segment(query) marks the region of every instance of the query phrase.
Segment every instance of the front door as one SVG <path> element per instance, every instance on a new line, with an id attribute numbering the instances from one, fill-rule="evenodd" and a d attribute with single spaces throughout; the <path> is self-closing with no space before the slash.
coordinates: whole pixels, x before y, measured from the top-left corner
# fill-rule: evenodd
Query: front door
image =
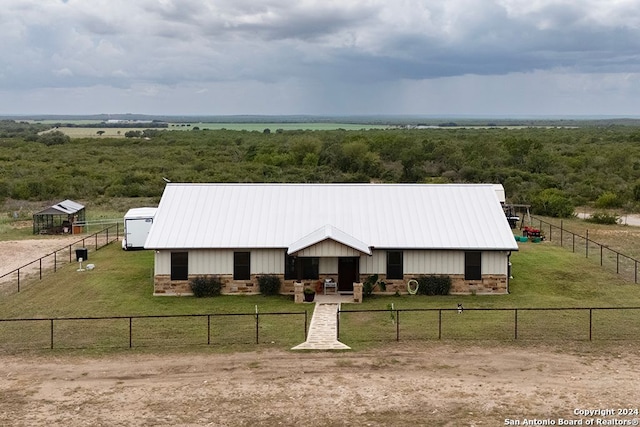
<path id="1" fill-rule="evenodd" d="M 338 263 L 338 292 L 353 293 L 353 283 L 359 281 L 359 257 L 340 257 Z"/>

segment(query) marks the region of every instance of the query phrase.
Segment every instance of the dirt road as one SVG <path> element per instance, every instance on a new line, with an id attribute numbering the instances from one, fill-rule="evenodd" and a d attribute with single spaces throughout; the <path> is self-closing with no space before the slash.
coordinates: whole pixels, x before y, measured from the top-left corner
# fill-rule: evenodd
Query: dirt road
<path id="1" fill-rule="evenodd" d="M 122 354 L 90 357 L 73 355 L 0 356 L 0 424 L 10 426 L 342 426 L 503 426 L 506 419 L 579 419 L 596 418 L 574 415 L 576 409 L 637 408 L 640 403 L 640 359 L 635 350 L 618 344 L 613 348 L 594 348 L 586 344 L 570 349 L 557 347 L 477 346 L 464 343 L 403 343 L 378 350 L 342 353 L 297 353 L 271 350 L 228 354 Z M 633 420 L 628 416 L 608 416 L 599 418 Z"/>

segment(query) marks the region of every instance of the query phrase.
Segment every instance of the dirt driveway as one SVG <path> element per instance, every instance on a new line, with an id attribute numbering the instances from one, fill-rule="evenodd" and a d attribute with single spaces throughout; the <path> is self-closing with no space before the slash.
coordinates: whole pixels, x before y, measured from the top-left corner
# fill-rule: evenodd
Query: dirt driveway
<path id="1" fill-rule="evenodd" d="M 66 352 L 12 355 L 0 354 L 0 426 L 360 426 L 488 426 L 509 425 L 509 420 L 552 420 L 559 426 L 559 419 L 594 421 L 594 425 L 624 425 L 597 423 L 618 420 L 630 422 L 640 416 L 616 415 L 575 415 L 575 410 L 640 409 L 640 358 L 637 345 L 574 344 L 563 346 L 423 342 L 390 344 L 375 350 L 341 353 L 301 353 L 267 350 L 223 354 L 174 350 L 163 354 L 116 353 L 104 356 L 85 356 Z M 71 243 L 67 240 L 41 239 L 21 242 L 1 242 L 0 247 L 0 274 L 20 266 L 22 257 L 32 259 Z"/>
<path id="2" fill-rule="evenodd" d="M 230 354 L 180 353 L 159 355 L 120 353 L 108 356 L 51 355 L 25 356 L 0 355 L 0 424 L 10 426 L 289 426 L 505 426 L 505 420 L 542 419 L 620 419 L 632 422 L 634 416 L 578 416 L 574 410 L 637 408 L 640 404 L 640 360 L 635 349 L 619 344 L 609 349 L 582 344 L 570 349 L 557 347 L 470 344 L 462 343 L 417 343 L 392 345 L 376 350 L 342 353 L 299 353 L 269 350 Z"/>

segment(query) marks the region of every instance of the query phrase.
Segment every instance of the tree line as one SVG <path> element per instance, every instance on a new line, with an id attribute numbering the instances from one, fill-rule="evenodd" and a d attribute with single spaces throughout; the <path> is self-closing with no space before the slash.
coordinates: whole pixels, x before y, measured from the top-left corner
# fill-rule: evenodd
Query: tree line
<path id="1" fill-rule="evenodd" d="M 559 216 L 571 215 L 574 206 L 592 204 L 595 208 L 637 210 L 640 206 L 640 127 L 619 125 L 572 128 L 402 129 L 350 131 L 303 131 L 261 132 L 214 130 L 179 131 L 152 129 L 128 138 L 72 139 L 54 132 L 42 133 L 40 124 L 29 131 L 27 123 L 19 124 L 20 132 L 3 120 L 0 124 L 0 199 L 48 200 L 62 198 L 89 200 L 101 197 L 160 197 L 164 187 L 163 176 L 175 182 L 306 182 L 473 183 L 482 182 L 503 184 L 509 202 L 531 204 L 537 212 Z"/>

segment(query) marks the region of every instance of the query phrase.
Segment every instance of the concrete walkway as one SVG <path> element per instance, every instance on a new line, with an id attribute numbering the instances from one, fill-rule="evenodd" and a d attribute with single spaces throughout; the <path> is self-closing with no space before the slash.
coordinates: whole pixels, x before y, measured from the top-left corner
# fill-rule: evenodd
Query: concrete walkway
<path id="1" fill-rule="evenodd" d="M 292 348 L 292 350 L 349 350 L 350 347 L 338 341 L 336 337 L 337 333 L 337 313 L 340 306 L 340 302 L 319 302 L 316 303 L 306 341 L 303 343 Z"/>

